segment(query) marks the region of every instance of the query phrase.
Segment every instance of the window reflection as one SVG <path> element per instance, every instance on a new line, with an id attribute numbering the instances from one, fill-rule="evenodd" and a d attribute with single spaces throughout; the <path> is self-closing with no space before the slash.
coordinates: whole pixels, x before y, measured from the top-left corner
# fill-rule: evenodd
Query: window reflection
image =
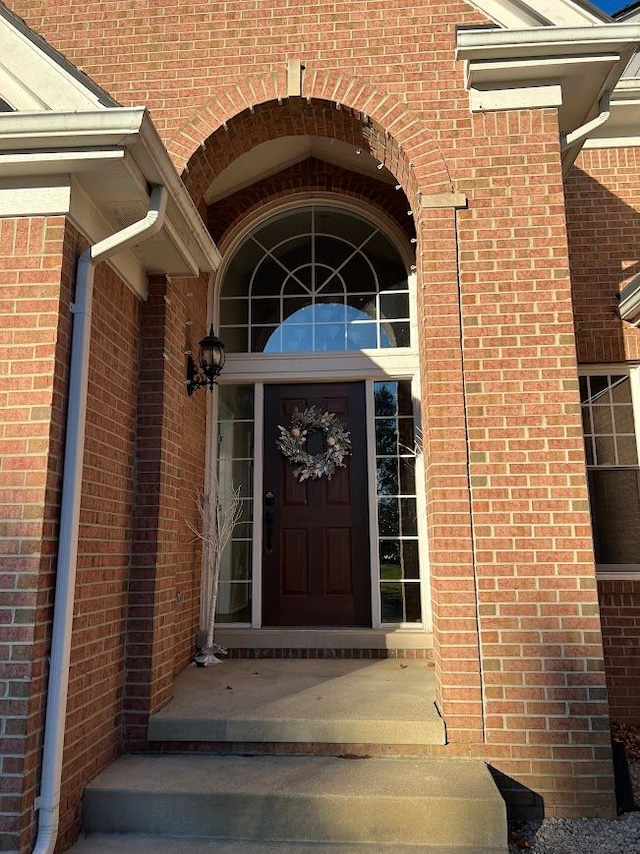
<path id="1" fill-rule="evenodd" d="M 410 381 L 388 381 L 374 383 L 374 395 L 378 548 L 380 572 L 381 616 L 383 623 L 409 623 L 422 622 L 421 606 L 417 517 L 413 405 Z"/>

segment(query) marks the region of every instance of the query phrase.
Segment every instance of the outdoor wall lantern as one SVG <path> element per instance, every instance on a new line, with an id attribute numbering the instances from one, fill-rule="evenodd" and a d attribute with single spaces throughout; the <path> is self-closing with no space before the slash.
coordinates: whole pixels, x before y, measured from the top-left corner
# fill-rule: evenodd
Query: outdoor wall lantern
<path id="1" fill-rule="evenodd" d="M 209 332 L 199 343 L 198 365 L 196 365 L 190 352 L 187 356 L 186 381 L 187 392 L 190 397 L 195 390 L 204 387 L 213 388 L 222 369 L 225 361 L 224 346 L 223 342 L 215 335 L 213 325 L 211 325 Z"/>

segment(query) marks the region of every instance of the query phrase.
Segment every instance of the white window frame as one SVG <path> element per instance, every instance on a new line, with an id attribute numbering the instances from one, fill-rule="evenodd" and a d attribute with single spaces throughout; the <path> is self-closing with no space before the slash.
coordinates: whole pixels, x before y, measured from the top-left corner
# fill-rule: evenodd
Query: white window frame
<path id="1" fill-rule="evenodd" d="M 612 364 L 579 365 L 579 376 L 629 375 L 630 384 L 638 459 L 640 469 L 640 364 L 634 363 L 610 363 Z M 640 559 L 639 562 L 630 564 L 608 564 L 596 563 L 596 575 L 599 580 L 625 580 L 640 579 Z M 587 471 L 605 469 L 605 466 L 587 465 Z M 611 466 L 614 470 L 623 467 Z"/>

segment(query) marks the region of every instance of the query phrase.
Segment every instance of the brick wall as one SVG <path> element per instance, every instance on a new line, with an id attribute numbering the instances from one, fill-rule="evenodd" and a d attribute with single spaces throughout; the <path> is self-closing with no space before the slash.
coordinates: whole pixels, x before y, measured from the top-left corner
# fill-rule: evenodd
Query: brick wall
<path id="1" fill-rule="evenodd" d="M 0 219 L 0 516 L 2 527 L 2 553 L 0 560 L 2 598 L 0 644 L 2 716 L 0 723 L 1 788 L 0 801 L 0 849 L 14 848 L 32 818 L 28 806 L 36 789 L 40 741 L 38 726 L 42 718 L 46 673 L 47 628 L 44 616 L 51 611 L 63 409 L 64 355 L 68 338 L 68 316 L 61 318 L 61 305 L 68 301 L 70 248 L 62 218 Z M 52 382 L 55 367 L 61 368 L 59 381 Z"/>
<path id="2" fill-rule="evenodd" d="M 402 0 L 300 4 L 297 0 L 183 3 L 157 8 L 134 3 L 14 0 L 12 8 L 124 104 L 147 104 L 179 169 L 188 163 L 187 185 L 204 216 L 206 187 L 227 164 L 260 142 L 292 134 L 317 133 L 356 145 L 363 144 L 396 175 L 417 225 L 425 428 L 428 440 L 427 481 L 439 700 L 449 725 L 452 752 L 485 757 L 545 796 L 548 810 L 566 814 L 612 812 L 605 692 L 579 413 L 557 124 L 553 110 L 470 116 L 461 63 L 454 57 L 455 27 L 482 22 L 480 16 L 465 2 L 417 4 Z M 138 496 L 155 521 L 151 533 L 141 511 L 136 520 L 128 708 L 142 714 L 131 720 L 130 743 L 143 744 L 143 716 L 168 698 L 172 670 L 185 660 L 193 608 L 178 614 L 174 570 L 195 560 L 185 539 L 173 540 L 185 500 L 181 425 L 190 425 L 193 449 L 202 435 L 202 397 L 183 412 L 184 390 L 173 359 L 188 313 L 174 282 L 154 291 L 143 324 L 144 389 L 138 411 Z M 421 210 L 419 196 L 455 190 L 469 195 L 469 211 Z M 287 60 L 303 61 L 302 99 L 287 100 Z M 166 640 L 179 624 L 185 636 L 178 651 Z M 166 339 L 168 358 L 161 360 L 158 341 Z M 198 450 L 194 450 L 193 477 L 198 480 Z M 153 559 L 150 536 L 159 550 Z"/>
<path id="3" fill-rule="evenodd" d="M 627 581 L 599 581 L 599 590 L 607 681 L 612 720 L 619 723 L 640 725 L 640 581 L 635 580 Z"/>
<path id="4" fill-rule="evenodd" d="M 640 148 L 583 150 L 566 182 L 567 216 L 579 360 L 585 364 L 614 363 L 636 360 L 640 357 L 640 330 L 620 320 L 618 312 L 618 294 L 638 273 L 638 236 L 640 201 Z M 599 583 L 602 626 L 611 715 L 614 721 L 635 724 L 640 723 L 640 696 L 637 654 L 639 625 L 638 604 L 638 580 L 623 581 L 603 581 Z"/>
<path id="5" fill-rule="evenodd" d="M 583 150 L 566 182 L 567 219 L 576 325 L 578 356 L 581 363 L 613 363 L 640 358 L 640 330 L 620 321 L 618 310 L 618 296 L 623 287 L 638 274 L 638 238 L 640 219 L 640 148 Z"/>
<path id="6" fill-rule="evenodd" d="M 484 695 L 485 740 L 495 766 L 544 796 L 548 813 L 579 814 L 587 807 L 611 815 L 608 716 L 584 457 L 556 115 L 553 109 L 481 115 L 475 117 L 476 172 L 468 182 L 469 210 L 460 214 L 461 275 L 465 393 L 467 406 L 475 564 Z"/>
<path id="7" fill-rule="evenodd" d="M 193 653 L 200 617 L 201 549 L 186 521 L 199 528 L 197 496 L 202 494 L 204 484 L 206 391 L 202 390 L 189 399 L 185 392 L 185 350 L 197 351 L 197 343 L 205 333 L 207 283 L 203 280 L 167 280 L 158 277 L 151 282 L 148 302 L 142 308 L 140 393 L 137 414 L 137 480 L 128 619 L 127 681 L 125 703 L 125 737 L 128 748 L 133 750 L 145 747 L 148 715 L 170 700 L 174 675 L 185 667 Z"/>

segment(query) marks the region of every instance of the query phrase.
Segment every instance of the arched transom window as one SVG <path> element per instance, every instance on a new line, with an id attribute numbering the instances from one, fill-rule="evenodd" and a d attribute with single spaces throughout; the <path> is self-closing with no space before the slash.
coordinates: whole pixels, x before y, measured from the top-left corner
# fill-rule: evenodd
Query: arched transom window
<path id="1" fill-rule="evenodd" d="M 259 225 L 245 237 L 236 250 L 226 270 L 220 296 L 220 335 L 230 353 L 278 353 L 344 351 L 410 347 L 409 292 L 406 266 L 397 248 L 377 225 L 353 212 L 324 205 L 307 205 L 275 216 Z"/>

